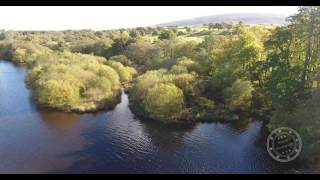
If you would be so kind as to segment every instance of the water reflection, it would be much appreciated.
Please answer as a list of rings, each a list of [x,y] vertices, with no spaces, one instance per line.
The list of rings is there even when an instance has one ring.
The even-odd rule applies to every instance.
[[[13,65],[7,62],[0,62],[0,160],[0,173],[280,173],[295,169],[296,165],[285,166],[274,161],[268,155],[264,145],[267,132],[264,124],[249,118],[244,118],[231,124],[215,123],[204,123],[167,125],[154,121],[144,121],[137,119],[128,107],[129,101],[126,94],[122,92],[122,101],[113,110],[94,114],[79,114],[67,113],[38,108],[34,102],[24,84],[25,69]]]
[[[240,115],[240,116],[239,120],[235,120],[231,123],[230,123],[227,125],[237,131],[243,131],[248,128],[251,123],[254,122],[254,119],[251,117],[247,115],[244,114]]]
[[[193,132],[191,131],[195,129],[196,125],[195,123],[181,124],[174,124],[172,125],[168,124],[164,124],[160,122],[152,121],[143,121],[142,125],[147,136],[150,137],[151,141],[153,145],[159,148],[159,150],[171,152],[175,150],[181,146],[183,142],[186,133]]]
[[[244,129],[238,130],[241,126],[236,129],[228,127],[228,124],[214,123],[186,124],[167,125],[154,121],[141,121],[136,119],[128,107],[128,102],[127,95],[122,94],[122,102],[111,112],[98,114],[91,123],[90,127],[83,131],[81,136],[85,138],[86,146],[80,150],[58,155],[59,158],[79,159],[69,167],[59,171],[48,171],[56,173],[175,173],[211,173],[232,172],[230,173],[278,172],[283,171],[269,157],[261,144],[256,144],[256,140],[260,138],[261,123],[252,123]],[[87,114],[83,119],[93,119],[92,115]]]
[[[78,123],[80,119],[80,115],[79,114],[64,112],[55,111],[46,109],[42,109],[38,114],[43,122],[48,128],[59,129],[63,129],[72,127]]]

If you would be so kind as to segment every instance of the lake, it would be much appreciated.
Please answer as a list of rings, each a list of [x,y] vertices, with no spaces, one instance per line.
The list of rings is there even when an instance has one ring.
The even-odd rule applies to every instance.
[[[143,121],[136,118],[129,108],[128,96],[123,91],[121,102],[112,110],[103,112],[82,114],[68,113],[39,108],[32,99],[31,92],[24,83],[26,68],[17,66],[7,61],[0,61],[0,173],[282,173],[299,171],[297,162],[283,164],[275,161],[268,155],[265,146],[266,138],[268,131],[261,121],[248,120],[231,123],[203,123],[179,125],[165,125],[157,122]]]

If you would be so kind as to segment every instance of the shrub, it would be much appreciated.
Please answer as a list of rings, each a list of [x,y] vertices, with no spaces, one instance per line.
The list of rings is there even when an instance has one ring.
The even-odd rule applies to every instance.
[[[14,50],[13,54],[12,55],[12,61],[18,63],[24,63],[27,57],[27,54],[25,49],[19,49],[21,48]]]
[[[115,62],[115,61],[110,60],[106,63],[116,70],[119,75],[120,79],[121,82],[125,82],[130,81],[137,75],[137,71],[132,67],[124,66],[119,62]]]
[[[249,107],[251,102],[252,97],[252,93],[253,89],[252,85],[250,81],[243,80],[241,79],[237,79],[232,85],[232,86],[225,89],[224,92],[224,96],[227,107],[232,111],[234,110],[245,109]]]
[[[55,56],[51,56],[51,60],[46,59],[42,61],[38,61],[29,71],[26,80],[30,87],[35,90],[35,97],[40,104],[59,109],[68,111],[72,110],[79,111],[88,111],[106,108],[105,104],[109,102],[113,104],[118,96],[120,91],[120,79],[118,74],[115,69],[104,64],[105,59],[94,56],[71,53],[60,53]],[[120,67],[123,67],[120,62]]]
[[[185,111],[185,106],[183,93],[181,89],[177,88],[174,84],[170,83],[166,84],[162,83],[160,83],[149,89],[148,90],[147,94],[143,102],[144,108],[146,113],[149,118],[156,119],[165,122],[177,121],[177,120],[181,119],[184,109]]]
[[[165,30],[160,33],[159,38],[159,39],[163,40],[164,39],[169,39],[167,40],[175,39],[176,38],[176,34],[173,30],[169,29],[167,30]]]
[[[185,57],[182,57],[177,59],[177,63],[172,67],[170,71],[177,74],[180,73],[194,72],[198,72],[200,68],[199,63],[196,62],[190,59]]]
[[[114,56],[110,57],[110,60],[113,61],[118,62],[124,65],[125,66],[131,66],[133,64],[131,60],[129,59],[124,55],[116,55],[118,56]]]
[[[39,86],[37,89],[38,102],[45,105],[52,106],[62,107],[67,106],[71,106],[76,102],[78,101],[80,97],[79,92],[79,87],[78,87],[74,85],[70,84],[70,82],[62,80],[49,80],[39,84]]]
[[[300,155],[305,159],[312,162],[319,162],[319,158],[320,146],[319,142],[320,136],[320,110],[319,112],[320,93],[319,89],[314,92],[312,97],[303,102],[301,102],[296,106],[294,110],[287,111],[289,110],[282,108],[278,109],[274,112],[268,125],[269,129],[273,130],[280,127],[289,127],[297,131],[301,137],[303,142],[303,149]]]

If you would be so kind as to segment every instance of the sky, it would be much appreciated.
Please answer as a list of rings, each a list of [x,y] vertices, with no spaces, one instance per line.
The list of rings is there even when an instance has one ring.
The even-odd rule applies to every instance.
[[[297,10],[297,6],[193,6],[112,6],[87,6],[89,7],[81,6],[26,6],[22,7],[16,6],[0,6],[0,29],[11,30],[51,30],[82,29],[102,30],[124,28],[130,28],[142,26],[150,26],[162,23],[202,16],[231,13],[264,13],[283,14],[287,16],[295,13]]]

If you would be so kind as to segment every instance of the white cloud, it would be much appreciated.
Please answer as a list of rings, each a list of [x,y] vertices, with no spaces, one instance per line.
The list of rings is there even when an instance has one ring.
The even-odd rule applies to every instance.
[[[44,7],[38,6],[34,7],[30,6],[22,7],[0,7],[0,29],[27,30],[52,30],[75,29],[92,29],[96,30],[121,28],[153,25],[166,22],[202,16],[227,13],[275,13],[289,15],[295,13],[298,7],[293,6],[245,6],[198,6],[194,7],[190,6],[183,6],[179,7],[175,6],[157,6],[153,7],[143,6],[124,6],[101,7],[93,6],[85,7],[81,6],[69,7],[71,6],[63,7],[58,6],[54,7]]]

